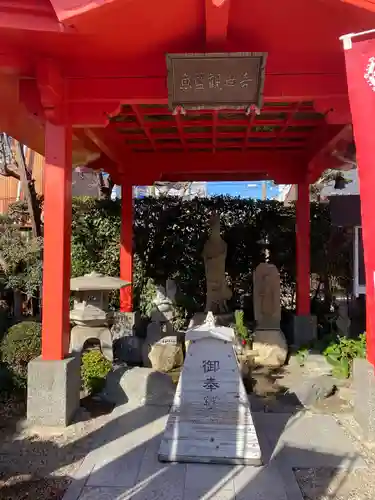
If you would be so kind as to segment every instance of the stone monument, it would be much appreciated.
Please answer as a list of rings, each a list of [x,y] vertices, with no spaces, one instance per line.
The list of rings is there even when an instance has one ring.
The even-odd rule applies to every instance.
[[[186,332],[186,339],[190,342],[159,451],[159,460],[163,462],[188,462],[242,464],[261,465],[261,453],[250,410],[248,398],[239,371],[233,344],[235,337],[233,329],[228,327],[216,326],[213,314],[208,313],[205,323]]]
[[[204,260],[207,292],[206,293],[206,303],[205,312],[211,311],[214,315],[228,312],[227,301],[231,299],[232,293],[227,283],[225,271],[225,267],[227,251],[227,243],[221,238],[220,231],[220,219],[219,215],[215,214],[211,217],[210,224],[210,235],[204,246],[202,255]]]
[[[167,279],[165,287],[160,285],[156,287],[156,295],[153,301],[154,307],[151,313],[151,321],[162,323],[169,323],[175,316],[175,299],[177,291],[177,287],[175,281],[172,279]]]
[[[177,291],[177,287],[174,279],[167,279],[165,287],[160,285],[156,288],[156,294],[153,300],[154,307],[151,313],[151,323],[148,325],[146,338],[142,348],[142,352],[143,366],[166,372],[177,366],[181,366],[183,359],[182,343],[178,334],[174,329],[172,322],[175,316],[175,299]],[[168,338],[168,341],[163,341],[164,338]]]
[[[256,325],[253,342],[253,350],[257,353],[253,360],[255,364],[273,367],[277,367],[281,366],[285,363],[288,351],[286,339],[280,328],[281,311],[280,294],[280,275],[275,265],[268,263],[262,263],[257,266],[253,278],[254,285],[253,290],[254,310]]]
[[[95,339],[99,340],[102,352],[106,358],[113,362],[112,336],[109,328],[111,321],[111,315],[108,311],[109,296],[109,292],[114,289],[118,289],[131,284],[119,278],[106,276],[95,272],[79,277],[71,279],[71,289],[74,293],[74,307],[70,313],[70,319],[76,325],[71,329],[70,340],[70,352],[81,352],[86,341],[90,339]]]

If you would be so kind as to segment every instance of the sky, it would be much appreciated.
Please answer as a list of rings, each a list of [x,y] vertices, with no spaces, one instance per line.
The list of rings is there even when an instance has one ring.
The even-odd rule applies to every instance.
[[[207,196],[223,195],[227,195],[244,198],[262,199],[262,181],[237,181],[233,182],[225,181],[219,182],[207,182]],[[267,189],[266,195],[267,199],[275,198],[279,193],[283,185],[277,186],[271,181],[265,181]],[[120,197],[120,189],[118,186],[114,194],[115,197]],[[143,190],[140,186],[139,189]]]
[[[247,181],[243,182],[211,182],[207,183],[207,193],[209,196],[218,195],[225,195],[238,196],[242,198],[251,198],[262,199],[262,181],[255,182]],[[275,185],[270,181],[266,181],[267,189],[267,198],[272,198],[278,195],[279,191],[279,187]]]

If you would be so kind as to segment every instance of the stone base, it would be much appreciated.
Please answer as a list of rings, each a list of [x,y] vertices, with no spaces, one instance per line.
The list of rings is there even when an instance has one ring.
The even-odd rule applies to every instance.
[[[283,366],[286,361],[288,353],[288,346],[283,332],[279,329],[275,329],[271,330],[257,330],[254,332],[253,343],[253,347],[254,355],[253,359],[254,365],[268,367],[277,368]]]
[[[154,406],[164,406],[169,408],[172,404],[175,391],[175,387],[170,376],[166,374],[158,372],[152,369],[140,367],[129,368],[119,366],[109,373],[106,380],[106,386],[100,395],[104,400],[117,405],[128,403],[133,406],[145,405]]]
[[[374,367],[365,359],[354,359],[353,364],[353,378],[355,394],[354,407],[354,415],[357,422],[361,428],[363,439],[368,442],[373,443],[375,442],[375,382]]]
[[[79,356],[71,356],[63,360],[55,361],[43,360],[39,357],[31,361],[28,366],[27,409],[27,418],[29,423],[33,425],[44,426],[66,426],[70,424],[74,415],[80,404],[80,388],[81,384],[80,371],[80,360]]]
[[[317,339],[317,320],[316,316],[311,315],[299,316],[295,315],[293,319],[293,331],[294,345],[298,347],[306,346]]]
[[[111,333],[113,345],[113,351],[114,359],[119,362],[124,362],[130,365],[134,365],[141,364],[142,360],[142,346],[143,340],[135,334],[140,322],[140,316],[138,312],[115,312],[113,316],[113,324],[111,329]]]

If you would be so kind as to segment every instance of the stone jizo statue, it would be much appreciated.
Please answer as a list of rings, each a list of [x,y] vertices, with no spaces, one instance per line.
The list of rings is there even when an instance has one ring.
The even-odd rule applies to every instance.
[[[227,312],[227,302],[232,297],[232,293],[227,283],[225,271],[225,266],[227,251],[227,243],[221,238],[220,231],[220,218],[216,213],[211,217],[210,224],[210,234],[209,238],[205,244],[202,255],[204,260],[205,268],[207,292],[206,297],[206,305],[205,312],[213,311],[214,315]]]

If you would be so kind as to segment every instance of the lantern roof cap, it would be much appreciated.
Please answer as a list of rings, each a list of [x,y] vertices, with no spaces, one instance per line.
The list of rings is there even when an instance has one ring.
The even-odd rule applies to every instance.
[[[113,277],[101,274],[94,271],[90,273],[79,277],[71,278],[70,285],[70,290],[73,291],[98,290],[109,290],[120,289],[126,286],[130,286],[130,282],[121,279],[117,277]]]

